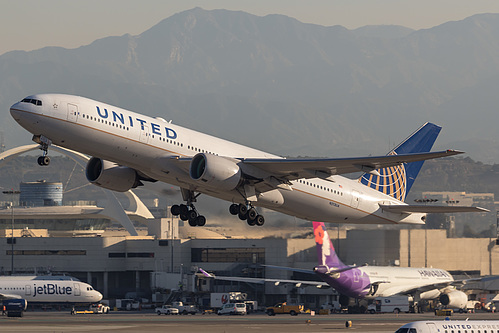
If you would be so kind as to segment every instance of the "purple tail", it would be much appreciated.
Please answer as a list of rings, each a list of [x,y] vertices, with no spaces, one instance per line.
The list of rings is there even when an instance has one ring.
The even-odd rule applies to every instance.
[[[317,247],[317,252],[318,256],[319,266],[326,266],[330,269],[342,269],[349,266],[342,263],[335,251],[334,247],[326,230],[324,223],[320,222],[313,222],[314,234]]]

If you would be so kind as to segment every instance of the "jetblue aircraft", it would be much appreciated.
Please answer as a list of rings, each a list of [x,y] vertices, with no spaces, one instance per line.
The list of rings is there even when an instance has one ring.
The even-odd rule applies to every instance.
[[[373,299],[379,297],[386,297],[398,295],[411,295],[417,300],[438,298],[445,307],[461,309],[465,308],[468,298],[464,292],[457,290],[455,286],[461,286],[467,283],[480,281],[486,279],[493,279],[497,277],[477,278],[472,278],[464,280],[454,280],[451,274],[442,269],[383,266],[351,266],[343,264],[336,253],[325,227],[324,223],[313,222],[314,232],[319,264],[312,270],[291,268],[271,265],[264,265],[267,267],[295,271],[305,273],[317,274],[324,282],[257,278],[224,277],[210,274],[200,268],[200,272],[207,277],[222,280],[238,281],[252,283],[272,282],[277,284],[282,283],[294,283],[297,287],[311,285],[321,288],[326,287],[332,287],[340,293],[340,304],[346,306],[350,303],[350,299]]]
[[[406,324],[399,328],[395,333],[427,333],[452,332],[475,333],[486,332],[493,333],[499,332],[499,320],[442,320],[440,321],[417,321]]]
[[[82,282],[75,278],[66,276],[0,276],[0,300],[4,306],[6,306],[8,312],[10,305],[16,304],[18,308],[26,309],[28,302],[33,303],[65,303],[74,304],[99,302],[102,298],[102,294],[94,289],[91,285]]]
[[[424,160],[463,153],[452,150],[429,152],[441,128],[430,123],[424,125],[386,156],[330,159],[287,159],[182,127],[158,117],[153,118],[83,97],[58,94],[39,94],[27,97],[10,108],[11,115],[20,125],[33,134],[33,141],[38,142],[44,154],[38,158],[39,165],[48,165],[50,160],[47,155],[50,145],[54,144],[92,156],[86,167],[86,177],[92,184],[111,190],[124,192],[148,182],[162,181],[180,187],[185,204],[171,206],[171,211],[192,226],[205,226],[206,218],[199,214],[194,205],[199,195],[204,194],[232,202],[229,211],[251,225],[263,225],[265,220],[256,208],[263,207],[303,219],[330,222],[376,224],[396,224],[400,223],[423,224],[426,213],[441,212],[484,211],[474,207],[443,207],[406,205],[404,200],[418,173]],[[339,175],[359,171],[367,172],[355,181]]]

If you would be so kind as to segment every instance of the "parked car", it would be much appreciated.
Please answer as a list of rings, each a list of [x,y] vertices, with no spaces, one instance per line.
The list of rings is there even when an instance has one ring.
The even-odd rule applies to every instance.
[[[245,303],[227,303],[229,304],[224,304],[221,309],[218,310],[218,315],[228,314],[231,315],[239,314],[240,315],[245,315],[247,312]]]

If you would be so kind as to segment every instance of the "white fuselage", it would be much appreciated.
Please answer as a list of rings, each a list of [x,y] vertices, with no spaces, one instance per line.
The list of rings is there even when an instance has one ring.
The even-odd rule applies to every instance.
[[[41,106],[20,102],[11,106],[11,114],[20,125],[35,135],[42,135],[50,139],[54,144],[135,169],[151,178],[225,200],[245,204],[245,200],[237,190],[217,190],[191,178],[188,169],[180,168],[175,158],[190,158],[200,152],[238,159],[249,158],[281,158],[271,154],[185,128],[159,118],[153,118],[82,97],[58,94],[42,94],[30,96],[44,102]],[[404,214],[390,213],[380,209],[379,204],[404,204],[394,198],[349,179],[339,176],[334,176],[334,181],[317,178],[292,181],[291,189],[277,189],[283,199],[278,202],[256,201],[252,204],[308,220],[313,220],[326,222],[379,224],[384,223],[411,223],[422,224],[421,218],[426,214]]]
[[[457,332],[470,333],[477,332],[495,332],[499,331],[499,320],[436,320],[434,321],[418,321],[409,323],[404,325],[397,330],[396,333],[426,333],[449,332]]]
[[[103,295],[88,284],[77,280],[39,279],[35,276],[9,276],[7,277],[0,277],[0,294],[5,299],[19,298],[24,299],[29,303],[33,302],[44,303],[92,303],[100,301]]]
[[[397,267],[377,266],[368,266],[359,268],[362,272],[368,276],[371,284],[375,284],[381,282],[375,293],[365,298],[386,297],[407,293],[408,291],[425,290],[416,293],[418,298],[423,299],[432,299],[436,297],[440,294],[440,290],[435,288],[429,290],[422,288],[425,286],[443,284],[454,281],[452,275],[443,269],[427,268]]]

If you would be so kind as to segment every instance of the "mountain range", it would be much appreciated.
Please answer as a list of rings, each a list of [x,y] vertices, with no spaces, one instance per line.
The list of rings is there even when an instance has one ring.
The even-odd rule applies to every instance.
[[[481,14],[428,29],[414,30],[398,26],[369,26],[353,30],[342,27],[306,24],[282,15],[257,16],[242,12],[196,8],[170,16],[139,35],[111,36],[74,49],[48,47],[32,51],[11,51],[0,56],[0,116],[0,126],[7,148],[30,142],[30,136],[11,119],[8,109],[13,103],[32,93],[53,92],[80,95],[153,116],[160,116],[180,125],[284,156],[318,156],[341,157],[364,155],[383,155],[428,120],[444,126],[436,148],[465,150],[472,159],[490,163],[499,162],[499,113],[496,109],[499,102],[499,14]]]

